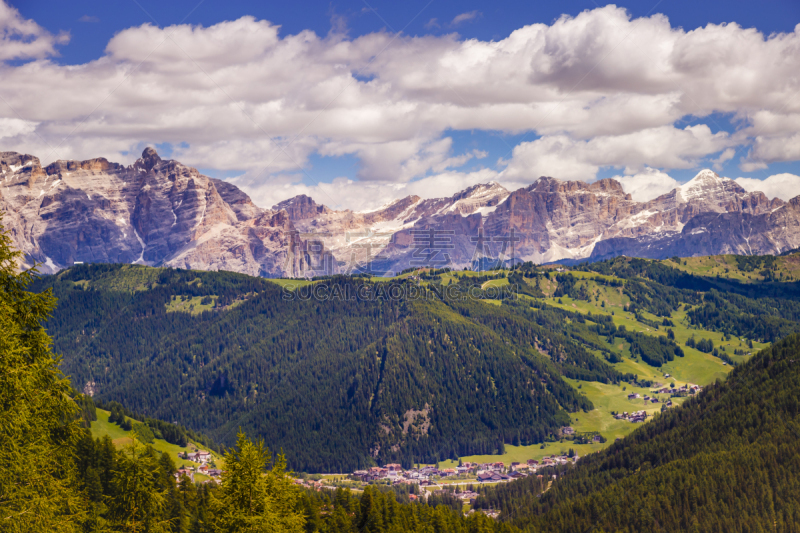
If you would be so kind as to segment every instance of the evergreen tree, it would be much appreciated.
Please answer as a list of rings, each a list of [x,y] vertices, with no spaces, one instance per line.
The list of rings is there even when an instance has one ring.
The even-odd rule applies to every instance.
[[[43,531],[75,531],[82,503],[75,489],[76,478],[71,454],[78,440],[80,428],[75,417],[77,409],[69,394],[69,383],[58,370],[59,359],[50,350],[51,341],[41,324],[50,314],[56,302],[49,290],[37,295],[25,290],[34,277],[35,269],[15,273],[20,254],[11,250],[9,236],[0,228],[0,522],[3,531],[18,532]]]
[[[277,457],[271,469],[266,470],[268,464],[272,462],[270,453],[262,441],[253,444],[243,433],[239,431],[236,448],[229,451],[225,456],[225,464],[226,472],[217,497],[211,503],[215,531],[227,533],[252,532],[303,532],[305,519],[297,510],[300,494],[285,470],[286,462],[282,454]]]
[[[118,530],[134,532],[143,531],[155,532],[168,531],[165,522],[161,520],[161,513],[165,504],[165,492],[158,489],[159,465],[152,452],[135,441],[118,456],[117,467],[113,477],[114,494],[108,501],[110,516]]]

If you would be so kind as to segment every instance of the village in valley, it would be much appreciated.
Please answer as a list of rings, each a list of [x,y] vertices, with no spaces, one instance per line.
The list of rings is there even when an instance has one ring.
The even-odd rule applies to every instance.
[[[401,464],[392,463],[344,474],[313,475],[301,474],[294,480],[297,484],[313,490],[329,489],[345,484],[353,488],[370,484],[401,485],[415,486],[418,490],[412,490],[409,496],[411,500],[424,499],[438,491],[451,491],[466,504],[472,503],[478,495],[473,489],[478,485],[502,483],[533,475],[540,477],[547,475],[555,478],[557,474],[543,474],[538,472],[545,468],[563,465],[573,465],[580,459],[578,454],[569,448],[569,451],[524,461],[504,462],[500,461],[483,463],[464,461],[453,467],[440,467],[436,465],[419,465],[415,468],[404,469]],[[182,466],[174,475],[179,482],[184,475],[194,482],[196,474],[203,474],[204,483],[218,483],[224,475],[224,470],[217,468],[212,452],[198,450],[178,453],[178,458],[197,464]],[[703,389],[699,385],[686,384],[679,387],[667,386],[651,391],[651,395],[634,392],[627,395],[629,401],[641,400],[646,405],[661,403],[662,410],[674,406],[671,399],[660,400],[656,394],[668,394],[674,397],[693,395]],[[580,433],[570,426],[563,426],[558,433],[561,438],[574,443],[605,443],[606,439],[599,433]],[[646,410],[612,413],[614,418],[634,423],[645,422],[649,416]]]
[[[544,474],[538,472],[544,468],[562,465],[574,465],[580,457],[575,453],[566,453],[561,455],[544,456],[541,460],[530,459],[525,462],[494,462],[488,463],[462,462],[454,468],[441,468],[434,465],[418,466],[417,468],[405,469],[399,464],[387,464],[382,467],[377,466],[347,474],[331,476],[313,476],[308,479],[298,478],[295,483],[314,490],[332,488],[345,479],[352,485],[382,484],[394,486],[405,485],[409,487],[409,497],[410,501],[425,500],[433,495],[449,492],[466,505],[472,505],[478,496],[476,486],[508,482],[533,475],[555,479],[557,475],[552,473]],[[482,510],[491,517],[494,512],[490,510]]]
[[[699,386],[686,384],[676,388],[666,387],[652,391],[652,396],[648,395],[643,396],[639,393],[635,392],[628,394],[627,398],[632,401],[643,399],[645,405],[662,403],[662,410],[676,405],[670,398],[663,401],[656,396],[656,394],[668,394],[678,396],[693,395],[699,393],[703,388]],[[613,413],[614,418],[618,420],[626,420],[634,423],[647,421],[648,413],[644,410],[629,412]],[[668,373],[665,377],[669,377]]]
[[[426,466],[405,470],[398,464],[388,464],[383,467],[373,467],[367,470],[357,470],[350,475],[351,479],[365,483],[382,481],[394,484],[415,484],[421,486],[431,486],[448,479],[456,481],[460,478],[467,482],[487,483],[508,481],[529,475],[542,468],[562,464],[573,464],[579,457],[574,453],[571,457],[567,455],[546,457],[540,460],[531,459],[524,463],[520,462],[512,462],[507,467],[505,462],[480,463],[464,462],[454,468],[439,468],[435,466]]]

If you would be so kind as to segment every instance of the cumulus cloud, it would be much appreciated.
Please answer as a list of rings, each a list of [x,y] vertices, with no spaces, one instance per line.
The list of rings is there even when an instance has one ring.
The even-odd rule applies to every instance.
[[[24,19],[16,9],[0,1],[0,61],[4,61],[16,59],[38,59],[50,56],[57,55],[55,46],[65,44],[70,40],[67,33],[52,34],[31,20]]]
[[[740,177],[734,180],[747,191],[760,191],[770,198],[779,198],[786,201],[800,195],[800,176],[787,173],[783,173],[770,176],[763,180]]]
[[[618,176],[614,176],[614,179],[620,182],[625,192],[631,194],[633,200],[640,202],[645,202],[658,197],[669,192],[678,187],[680,183],[667,174],[656,169],[647,168],[642,172],[634,175]]]
[[[456,182],[469,183],[473,174],[458,173],[462,165],[477,158],[477,152],[455,149],[446,132],[472,130],[530,133],[532,140],[515,147],[509,159],[487,173],[507,183],[528,183],[543,174],[563,179],[593,180],[601,168],[617,168],[632,176],[649,176],[650,170],[690,169],[700,164],[723,166],[741,148],[743,171],[800,159],[800,78],[800,30],[767,36],[736,24],[712,25],[687,31],[673,26],[663,14],[634,19],[622,8],[607,6],[545,24],[523,26],[501,41],[464,40],[456,34],[411,36],[377,32],[353,38],[336,29],[321,37],[310,30],[283,36],[276,22],[246,17],[205,27],[186,24],[161,28],[148,24],[117,32],[99,59],[65,67],[50,59],[69,36],[52,34],[0,2],[0,59],[2,66],[0,121],[3,149],[35,153],[46,163],[58,158],[84,159],[101,156],[128,164],[142,142],[174,144],[174,157],[193,166],[240,172],[251,180],[251,192],[283,179],[281,187],[297,187],[312,155],[355,156],[361,161],[355,185],[376,192],[426,186],[433,196]],[[733,133],[711,131],[702,118],[713,112],[734,114],[739,129]],[[675,127],[676,121],[691,115],[701,123],[687,128]],[[474,20],[480,13],[461,13],[452,23]]]
[[[38,123],[14,118],[0,118],[0,139],[11,137],[15,137],[19,135],[29,134],[34,132]]]
[[[766,168],[769,163],[788,161],[794,161],[800,159],[800,133],[796,133],[779,136],[758,136],[755,140],[754,146],[740,166],[745,171],[749,171]]]
[[[593,179],[600,167],[591,161],[585,141],[575,141],[565,135],[544,137],[535,141],[521,144],[514,148],[512,156],[503,173],[504,178],[533,181],[543,176],[553,177],[563,180],[581,180],[588,181]]]
[[[712,133],[706,124],[679,129],[669,126],[647,129],[631,134],[595,137],[587,141],[573,139],[565,135],[546,136],[529,143],[522,143],[516,147],[503,175],[512,178],[522,178],[535,179],[543,174],[560,179],[593,180],[601,167],[624,167],[628,173],[635,173],[649,166],[668,168],[692,168],[696,166],[699,158],[709,153],[717,152],[732,142],[727,132]]]

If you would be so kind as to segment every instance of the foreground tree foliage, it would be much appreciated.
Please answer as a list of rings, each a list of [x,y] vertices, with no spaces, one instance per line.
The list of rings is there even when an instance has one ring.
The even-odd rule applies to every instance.
[[[271,455],[262,442],[251,443],[243,433],[239,431],[236,448],[225,455],[226,474],[211,506],[214,516],[213,526],[215,531],[227,533],[242,532],[303,532],[304,518],[296,510],[301,492],[286,474],[286,461],[284,455],[279,455],[271,469],[265,472],[265,468],[271,461]]]
[[[194,484],[185,476],[175,482],[176,465],[168,455],[160,455],[151,448],[139,445],[116,450],[110,439],[93,439],[86,433],[77,446],[79,489],[88,498],[91,509],[83,523],[84,531],[199,533],[260,533],[264,532],[351,533],[419,532],[426,533],[514,533],[518,528],[477,513],[465,517],[460,500],[433,495],[426,501],[411,502],[407,488],[369,486],[360,494],[344,489],[314,491],[301,489],[285,470],[285,459],[280,455],[273,457],[263,443],[254,443],[240,433],[236,447],[226,453],[222,484]]]
[[[334,491],[308,492],[303,495],[303,504],[308,518],[305,531],[312,533],[491,533],[512,533],[520,531],[511,525],[494,520],[481,513],[473,513],[466,517],[443,504],[435,505],[398,503],[398,495],[391,489],[380,490],[375,487],[367,486],[360,497],[354,496],[351,492],[341,489]]]
[[[134,440],[132,444],[125,447],[121,453],[117,454],[116,467],[113,474],[113,497],[106,498],[109,510],[108,516],[118,529],[124,531],[147,531],[158,532],[165,531],[169,520],[162,517],[165,504],[165,491],[159,489],[157,482],[159,475],[159,464],[151,448],[146,448]]]
[[[71,488],[74,481],[72,451],[80,430],[74,416],[77,409],[69,394],[69,383],[58,370],[58,360],[50,351],[51,341],[41,324],[50,314],[56,302],[50,291],[36,295],[25,290],[33,279],[34,271],[15,273],[18,252],[11,251],[9,237],[0,231],[0,530],[16,532],[45,531],[74,531],[82,511],[81,500]]]

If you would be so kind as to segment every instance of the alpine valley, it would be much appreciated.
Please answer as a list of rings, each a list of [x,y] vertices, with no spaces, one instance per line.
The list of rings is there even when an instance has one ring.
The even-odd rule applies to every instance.
[[[0,0],[0,533],[800,533],[800,2],[614,2],[337,2]]]
[[[466,266],[532,261],[536,263],[594,261],[622,255],[657,259],[722,254],[778,254],[800,246],[800,195],[787,202],[743,189],[733,181],[705,169],[689,182],[649,202],[635,202],[616,180],[606,179],[590,183],[541,177],[528,187],[510,192],[497,183],[478,184],[451,197],[426,199],[410,195],[368,212],[336,211],[305,196],[292,197],[266,210],[255,205],[248,196],[232,184],[203,175],[177,161],[163,160],[149,147],[135,163],[127,167],[101,158],[84,161],[57,161],[43,168],[36,157],[10,152],[0,152],[0,210],[5,212],[3,223],[17,248],[23,252],[22,267],[41,262],[41,271],[53,273],[77,263],[130,263],[200,270],[225,270],[265,277],[304,277],[363,271],[392,274],[419,265],[460,269]]]

